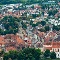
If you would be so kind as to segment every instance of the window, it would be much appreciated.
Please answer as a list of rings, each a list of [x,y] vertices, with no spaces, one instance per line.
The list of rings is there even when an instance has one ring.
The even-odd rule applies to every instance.
[[[58,56],[59,58],[59,53]]]
[[[58,51],[59,53],[59,48]]]
[[[54,48],[53,51],[54,53]]]
[[[56,53],[56,48],[55,51]]]

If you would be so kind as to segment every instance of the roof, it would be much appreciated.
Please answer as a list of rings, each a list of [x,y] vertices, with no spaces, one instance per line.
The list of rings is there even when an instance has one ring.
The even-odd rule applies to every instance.
[[[53,42],[52,48],[60,48],[60,42]]]
[[[6,51],[15,50],[16,50],[16,48],[12,46],[10,47],[6,47]]]
[[[23,40],[17,35],[16,34],[16,39],[18,44],[24,44],[25,43],[24,40]]]
[[[56,37],[56,33],[55,33],[51,31],[48,33],[47,33],[44,39],[46,43],[47,42],[51,41]]]
[[[3,45],[5,44],[4,38],[1,36],[0,37],[0,44]]]
[[[56,41],[60,41],[60,35],[57,35],[59,36],[55,39],[53,40]]]
[[[45,48],[60,48],[60,42],[45,42],[44,45]],[[45,45],[46,45],[46,46],[45,47]]]
[[[16,43],[20,44],[24,44],[24,40],[23,40],[17,35],[12,34],[9,34],[5,35],[4,39],[10,39],[10,40],[15,42],[16,40]]]
[[[44,37],[45,33],[43,32],[39,32],[38,30],[38,36],[40,37]]]

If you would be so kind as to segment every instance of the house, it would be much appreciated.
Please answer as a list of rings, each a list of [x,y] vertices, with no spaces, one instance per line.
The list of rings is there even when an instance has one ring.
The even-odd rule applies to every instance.
[[[4,37],[2,36],[0,36],[0,51],[3,50],[5,50],[5,44]]]
[[[31,47],[32,43],[31,39],[27,36],[24,36],[25,45],[28,47]]]
[[[44,14],[44,18],[47,18],[49,14],[45,12]]]
[[[56,2],[54,1],[47,1],[49,2],[44,2],[41,4],[46,5],[56,5]]]
[[[4,18],[3,17],[1,13],[0,15],[0,19]]]
[[[55,32],[51,31],[50,31],[45,35],[44,40],[46,42],[52,41],[52,40],[57,38],[57,34]]]
[[[11,50],[18,50],[22,49],[25,45],[24,39],[23,41],[18,35],[10,34],[6,34],[8,35],[0,36],[0,50],[5,50],[3,51],[7,52]]]

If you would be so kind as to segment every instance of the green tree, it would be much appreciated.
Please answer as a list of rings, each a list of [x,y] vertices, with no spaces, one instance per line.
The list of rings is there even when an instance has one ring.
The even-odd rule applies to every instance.
[[[3,56],[4,52],[3,50],[1,51],[0,52],[0,56]]]
[[[32,27],[36,27],[36,24],[32,24]]]
[[[2,35],[4,31],[1,29],[0,30],[0,35]]]
[[[59,27],[54,25],[53,26],[53,30],[59,31]]]
[[[4,57],[3,55],[4,59],[5,60],[10,60],[8,59],[15,60],[40,60],[41,50],[40,49],[30,48],[25,48],[25,49],[18,51],[9,51],[8,53],[4,53]]]
[[[54,16],[58,11],[57,8],[56,10],[52,10],[48,11],[49,16],[52,15]]]
[[[32,19],[30,22],[30,25],[34,24],[33,23]]]
[[[13,50],[9,51],[9,58],[11,58],[13,60],[17,59],[18,55],[18,52],[16,51],[11,51]]]
[[[36,25],[38,26],[40,23],[41,22],[37,22]]]
[[[31,60],[31,59],[38,60],[40,59],[41,51],[40,49],[30,48],[26,48],[23,50],[23,54],[24,52],[27,60],[29,58]]]
[[[45,31],[49,31],[50,27],[49,29],[49,26],[45,26]]]
[[[18,31],[19,24],[20,20],[18,18],[11,16],[6,16],[0,21],[3,26],[1,27],[4,27],[5,31],[1,29],[0,30],[1,31],[0,34],[12,34],[10,33],[16,34]]]
[[[41,21],[41,25],[43,26],[47,24],[46,23],[45,21]]]
[[[3,60],[8,60],[9,58],[9,53],[4,53]]]
[[[55,52],[51,52],[50,57],[52,59],[56,59],[56,53]]]
[[[42,32],[46,32],[47,31],[43,28],[39,28],[41,29],[37,29]]]
[[[22,23],[22,28],[25,29],[27,28],[26,22],[25,24],[22,20],[21,25]]]
[[[46,58],[50,56],[50,50],[47,49],[44,53],[44,57]]]
[[[3,59],[5,60],[9,60],[9,59],[13,60],[17,60],[18,58],[18,52],[16,51],[9,51],[8,53],[4,53]]]
[[[26,53],[23,53],[22,49],[20,52],[19,50],[18,56],[18,60],[25,60],[26,59],[25,56],[26,58],[25,54]]]

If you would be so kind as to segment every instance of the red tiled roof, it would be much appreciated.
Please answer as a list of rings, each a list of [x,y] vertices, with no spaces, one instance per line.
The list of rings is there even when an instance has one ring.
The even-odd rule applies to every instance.
[[[45,37],[44,39],[46,43],[47,42],[52,39],[53,39],[53,37],[57,34],[53,32],[49,32]]]
[[[0,37],[0,44],[3,44],[1,45],[5,44],[4,38],[1,36]]]
[[[20,44],[24,44],[25,43],[24,40],[23,40],[18,36],[16,36],[17,43]]]
[[[44,38],[45,42],[48,42],[50,39],[50,37],[48,36]]]
[[[8,34],[5,36],[5,40],[6,39],[16,40],[16,43],[20,44],[20,43],[24,44],[24,40],[23,40],[17,35],[12,34]]]
[[[60,48],[60,42],[53,42],[52,47],[53,48]]]
[[[50,48],[48,49],[53,48],[60,48],[60,42],[48,42],[43,44],[48,46],[45,46],[45,50],[46,49]],[[49,47],[49,45],[50,45],[50,46]]]
[[[8,51],[12,50],[16,50],[16,48],[12,46],[10,47],[6,47],[7,52]]]
[[[38,36],[40,37],[42,37],[46,34],[43,32],[39,32],[38,30]]]
[[[17,35],[12,34],[8,34],[6,35],[3,37],[4,36],[0,36],[0,45],[3,46],[1,45],[6,45],[5,49],[6,47],[6,51],[12,50],[16,50],[17,49],[16,46],[17,44],[19,47],[20,44],[24,45],[25,44],[24,40],[23,40]]]

